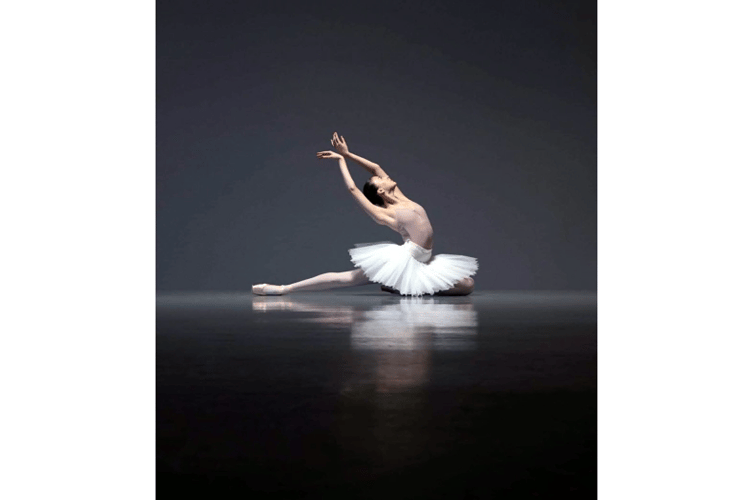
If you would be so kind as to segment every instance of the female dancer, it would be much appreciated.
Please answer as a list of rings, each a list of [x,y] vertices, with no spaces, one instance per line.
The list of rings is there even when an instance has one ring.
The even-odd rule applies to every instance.
[[[474,281],[471,277],[478,269],[477,259],[468,256],[441,254],[432,257],[433,230],[424,209],[404,195],[395,181],[390,178],[380,166],[350,152],[344,139],[335,132],[331,141],[338,153],[327,151],[317,153],[318,159],[337,159],[347,188],[358,203],[375,222],[393,229],[403,237],[404,244],[378,243],[359,245],[349,251],[351,258],[357,269],[350,271],[326,273],[288,285],[257,284],[253,286],[253,293],[259,295],[282,295],[293,292],[314,291],[376,283],[382,284],[382,289],[404,295],[468,295],[474,290]],[[349,158],[364,167],[372,176],[361,192],[356,186],[349,172],[345,158]]]

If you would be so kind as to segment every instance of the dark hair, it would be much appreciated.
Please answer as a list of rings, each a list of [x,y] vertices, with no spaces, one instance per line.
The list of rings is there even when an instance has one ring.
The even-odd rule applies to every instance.
[[[381,207],[385,206],[383,199],[377,194],[378,188],[370,181],[365,183],[363,188],[363,192],[367,199],[373,204]]]

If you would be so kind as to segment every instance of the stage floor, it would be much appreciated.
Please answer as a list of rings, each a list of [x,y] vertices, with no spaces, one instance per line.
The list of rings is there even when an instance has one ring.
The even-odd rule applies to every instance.
[[[596,296],[594,292],[477,292],[467,297],[404,298],[371,287],[277,297],[257,297],[249,293],[165,292],[157,293],[157,495],[172,493],[188,498],[356,498],[379,499],[454,498],[557,498],[568,494],[580,499],[596,497],[596,377],[597,373]]]

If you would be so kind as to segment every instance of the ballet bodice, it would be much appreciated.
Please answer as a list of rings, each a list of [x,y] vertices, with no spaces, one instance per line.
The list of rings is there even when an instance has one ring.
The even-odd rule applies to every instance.
[[[431,249],[433,244],[433,229],[425,211],[421,206],[413,203],[411,207],[405,207],[395,208],[395,219],[397,223],[398,231],[405,241],[409,240],[417,245],[426,249]]]

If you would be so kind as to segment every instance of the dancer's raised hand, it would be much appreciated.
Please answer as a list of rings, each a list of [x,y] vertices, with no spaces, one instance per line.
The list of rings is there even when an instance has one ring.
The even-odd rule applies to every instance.
[[[342,155],[335,153],[331,151],[322,151],[317,153],[317,158],[322,159],[343,159]]]
[[[336,151],[343,155],[345,155],[349,152],[348,147],[343,136],[342,137],[338,136],[337,132],[334,132],[333,137],[331,141],[332,145],[335,147]]]

